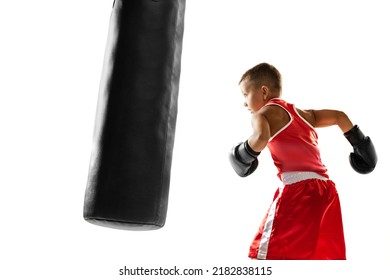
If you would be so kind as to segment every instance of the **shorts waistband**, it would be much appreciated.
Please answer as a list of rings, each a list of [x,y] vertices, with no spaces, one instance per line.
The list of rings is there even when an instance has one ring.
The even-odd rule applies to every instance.
[[[293,184],[297,182],[309,179],[314,179],[327,180],[329,179],[325,177],[320,175],[317,173],[309,171],[299,171],[295,172],[285,172],[281,174],[281,179],[284,185],[288,185]]]

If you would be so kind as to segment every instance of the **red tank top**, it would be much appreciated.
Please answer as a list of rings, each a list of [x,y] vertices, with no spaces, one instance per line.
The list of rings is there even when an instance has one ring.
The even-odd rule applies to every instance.
[[[294,105],[287,102],[281,99],[276,98],[271,100],[264,106],[279,106],[282,108],[289,114],[290,122],[272,136],[267,145],[269,149],[275,165],[278,170],[278,176],[280,179],[283,172],[300,171],[310,171],[315,172],[327,178],[329,178],[327,174],[327,169],[322,163],[318,146],[318,136],[313,126],[302,117],[298,113]]]

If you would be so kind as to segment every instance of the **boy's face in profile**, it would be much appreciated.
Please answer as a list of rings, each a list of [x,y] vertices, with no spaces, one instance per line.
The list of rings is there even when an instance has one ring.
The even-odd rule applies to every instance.
[[[259,88],[256,87],[254,82],[248,81],[248,79],[243,80],[240,84],[241,91],[245,99],[244,106],[247,107],[250,112],[253,113],[261,109],[265,104],[267,99],[268,93],[268,89],[269,88],[264,85],[263,85]]]

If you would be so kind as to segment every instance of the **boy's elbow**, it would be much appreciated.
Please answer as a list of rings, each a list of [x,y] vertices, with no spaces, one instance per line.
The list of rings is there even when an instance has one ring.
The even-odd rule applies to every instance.
[[[260,134],[255,134],[251,136],[248,142],[252,149],[258,152],[261,152],[267,145],[270,138],[270,135],[268,135],[264,133]]]
[[[342,120],[349,117],[347,115],[344,111],[339,110],[337,111],[336,111],[338,115],[338,118]]]

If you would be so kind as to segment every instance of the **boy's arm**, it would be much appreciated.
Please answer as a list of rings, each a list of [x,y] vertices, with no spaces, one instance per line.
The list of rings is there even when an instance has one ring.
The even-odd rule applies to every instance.
[[[375,168],[377,161],[377,156],[375,148],[370,138],[370,137],[364,135],[363,133],[357,125],[353,125],[348,116],[344,112],[335,110],[310,110],[302,111],[298,112],[315,127],[325,127],[333,125],[338,125],[353,148],[353,153],[351,153],[349,159],[352,167],[357,173],[366,174],[372,172]]]
[[[257,157],[267,144],[268,140],[270,137],[270,127],[268,121],[265,116],[257,112],[253,115],[252,120],[253,134],[244,142],[242,142],[232,148],[229,157],[230,162],[233,168],[239,176],[244,177],[248,176],[256,170],[258,166],[258,161]]]
[[[314,127],[326,127],[334,125],[338,125],[341,130],[344,133],[350,130],[353,126],[353,125],[348,116],[344,112],[336,110],[299,110],[298,108],[298,112]]]
[[[268,120],[265,115],[259,112],[256,112],[252,117],[252,123],[253,133],[248,139],[248,143],[251,148],[255,151],[257,152],[261,152],[266,146],[271,136],[270,127],[269,121]]]

